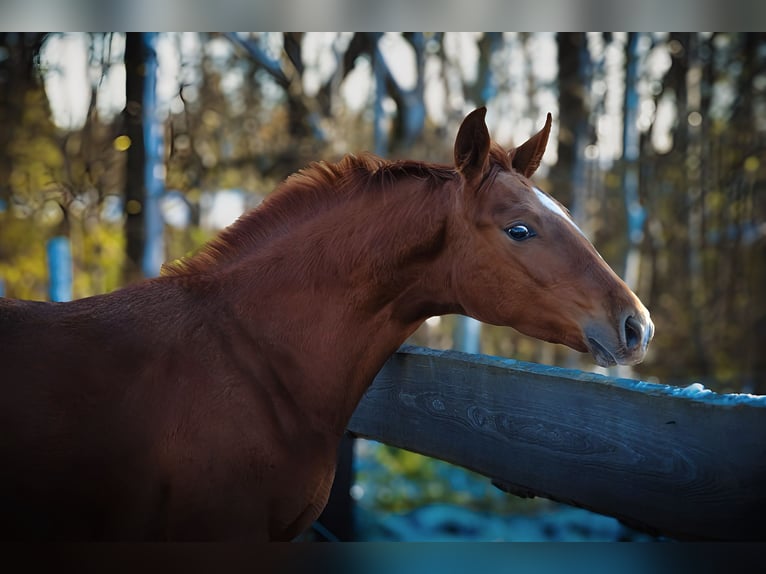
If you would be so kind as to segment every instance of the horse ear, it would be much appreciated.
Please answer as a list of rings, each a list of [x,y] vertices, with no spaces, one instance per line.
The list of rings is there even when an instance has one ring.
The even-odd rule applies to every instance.
[[[510,152],[512,160],[512,166],[526,177],[531,177],[539,166],[547,144],[551,128],[552,116],[548,113],[545,125],[540,131],[520,146]]]
[[[466,180],[471,181],[481,177],[487,169],[490,144],[490,135],[485,123],[486,107],[480,107],[469,114],[463,121],[460,127],[455,141],[454,156],[456,168]]]

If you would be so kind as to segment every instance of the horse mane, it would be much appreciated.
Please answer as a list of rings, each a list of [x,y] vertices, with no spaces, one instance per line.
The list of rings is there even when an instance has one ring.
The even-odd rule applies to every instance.
[[[181,276],[208,272],[217,265],[235,260],[242,254],[261,247],[270,239],[285,234],[298,223],[309,220],[319,213],[359,194],[374,193],[393,186],[405,178],[416,179],[426,183],[442,185],[445,181],[457,180],[459,176],[452,166],[406,160],[390,161],[368,153],[357,155],[349,154],[336,163],[315,162],[288,177],[257,207],[244,214],[235,222],[206,244],[194,255],[163,265],[162,276]],[[507,154],[502,152],[503,157],[507,159]]]

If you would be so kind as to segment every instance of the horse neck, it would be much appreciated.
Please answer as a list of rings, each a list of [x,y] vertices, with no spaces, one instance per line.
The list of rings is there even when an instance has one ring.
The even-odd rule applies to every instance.
[[[422,182],[376,193],[369,192],[298,225],[291,234],[268,243],[265,249],[245,258],[229,272],[237,315],[256,340],[261,341],[264,360],[271,361],[270,368],[297,399],[303,400],[316,424],[341,434],[363,394],[386,360],[428,316],[459,311],[454,304],[449,258],[450,200],[456,192],[448,181],[442,189],[432,190]]]

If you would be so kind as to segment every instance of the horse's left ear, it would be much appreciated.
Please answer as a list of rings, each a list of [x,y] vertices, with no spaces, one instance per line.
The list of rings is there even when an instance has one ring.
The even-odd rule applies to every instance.
[[[483,176],[487,168],[490,145],[490,135],[485,123],[486,107],[481,107],[470,113],[463,121],[460,127],[456,138],[454,152],[455,166],[467,181],[475,181]]]
[[[512,162],[512,166],[526,177],[531,177],[540,165],[542,157],[545,151],[551,129],[552,117],[548,112],[545,125],[540,131],[520,146],[510,152]]]

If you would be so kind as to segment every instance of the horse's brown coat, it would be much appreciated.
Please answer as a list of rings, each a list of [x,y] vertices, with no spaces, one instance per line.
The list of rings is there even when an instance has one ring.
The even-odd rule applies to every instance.
[[[463,313],[585,351],[596,341],[616,361],[631,363],[642,359],[653,330],[646,309],[572,226],[540,205],[528,180],[541,160],[551,124],[511,154],[489,141],[482,108],[465,119],[455,145],[456,168],[412,162],[388,162],[372,156],[348,157],[336,164],[317,163],[289,178],[258,208],[249,213],[191,259],[168,266],[163,276],[105,295],[59,304],[0,299],[0,373],[3,385],[0,407],[0,501],[3,538],[92,540],[107,539],[217,539],[290,540],[309,526],[323,508],[332,482],[338,441],[356,405],[385,360],[429,315]],[[516,243],[503,230],[519,220],[535,228],[539,237]],[[626,344],[624,317],[632,316],[642,324],[640,345]]]

